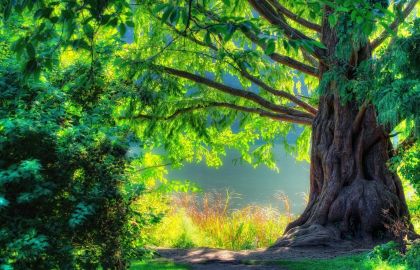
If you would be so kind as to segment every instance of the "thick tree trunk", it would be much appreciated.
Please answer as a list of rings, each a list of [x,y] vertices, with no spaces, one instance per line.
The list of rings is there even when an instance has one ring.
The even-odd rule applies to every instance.
[[[313,122],[311,158],[310,189],[309,203],[301,216],[296,220],[288,225],[284,236],[278,240],[275,246],[306,246],[310,245],[349,246],[364,244],[370,245],[377,241],[400,237],[412,229],[401,182],[397,175],[388,169],[387,164],[390,158],[392,147],[389,137],[390,131],[379,125],[374,107],[367,102],[359,108],[357,102],[340,100],[337,81],[330,81],[319,101],[319,110]],[[336,29],[331,29],[327,19],[332,10],[326,5],[323,19],[321,39],[328,51],[319,68],[321,81],[328,70],[342,70],[340,76],[344,76],[349,80],[355,80],[356,69],[361,62],[372,57],[369,45],[352,44],[348,47],[353,49],[348,59],[336,55],[337,47],[341,38]],[[346,27],[345,22],[341,27]],[[352,31],[350,27],[347,32]],[[352,42],[352,38],[347,42]]]
[[[395,221],[410,227],[409,216],[400,179],[388,169],[386,164],[390,157],[392,146],[388,136],[383,127],[378,125],[374,108],[370,105],[364,106],[359,110],[355,103],[341,104],[339,98],[332,94],[321,98],[318,114],[313,123],[309,203],[301,216],[287,227],[285,235],[277,242],[276,246],[334,245],[370,243],[375,240],[388,239],[393,237],[388,228]]]

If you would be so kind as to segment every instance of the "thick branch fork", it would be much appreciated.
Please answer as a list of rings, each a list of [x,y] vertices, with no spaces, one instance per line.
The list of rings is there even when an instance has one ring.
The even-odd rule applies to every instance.
[[[304,73],[315,77],[319,77],[319,73],[317,68],[307,65],[290,57],[276,53],[275,52],[268,55],[274,61],[278,63],[283,64],[287,66],[295,69]],[[266,45],[261,42],[257,35],[253,33],[244,27],[241,27],[241,30],[247,38],[251,40],[252,42],[260,47],[265,51]]]
[[[282,29],[287,37],[291,39],[298,39],[310,41],[315,41],[298,30],[292,27],[278,16],[277,16],[276,12],[270,4],[265,0],[247,0],[255,9],[260,14],[268,21],[272,24],[277,26]],[[319,59],[323,59],[326,53],[325,49],[315,48],[313,54],[315,56]]]

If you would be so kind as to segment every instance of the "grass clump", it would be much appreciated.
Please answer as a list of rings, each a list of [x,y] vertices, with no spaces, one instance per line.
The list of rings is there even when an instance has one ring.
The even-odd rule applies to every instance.
[[[167,262],[149,261],[139,260],[141,261],[136,261],[131,264],[130,270],[187,270],[192,269],[188,266],[179,264],[176,264],[172,262]]]
[[[293,261],[279,261],[277,264],[285,267],[290,270],[304,270],[308,269],[315,270],[326,270],[330,269],[339,270],[409,270],[405,265],[391,265],[389,262],[377,259],[369,259],[364,255],[357,255],[353,256],[341,257],[333,259],[317,259]]]
[[[289,203],[286,197],[283,197],[286,213],[281,213],[278,209],[254,205],[250,205],[241,209],[230,210],[230,206],[231,194],[207,193],[201,196],[194,194],[184,194],[173,195],[170,209],[163,219],[161,223],[151,228],[148,232],[151,239],[151,243],[157,246],[184,248],[198,247],[202,246],[235,250],[251,249],[269,246],[274,243],[283,232],[288,223],[291,221],[292,216],[288,207]]]
[[[407,254],[401,254],[398,250],[398,245],[394,242],[389,242],[389,243],[377,246],[370,252],[366,254],[339,257],[332,259],[309,259],[294,261],[288,260],[277,261],[276,264],[285,267],[290,270],[302,270],[306,269],[317,270],[326,270],[330,269],[339,270],[413,270],[420,269],[420,247],[419,243],[411,243],[406,253]]]

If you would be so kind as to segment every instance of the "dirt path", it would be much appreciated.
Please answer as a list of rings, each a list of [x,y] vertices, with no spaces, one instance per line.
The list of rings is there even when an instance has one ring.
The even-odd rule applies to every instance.
[[[340,250],[336,249],[317,247],[311,248],[286,248],[264,249],[241,251],[234,251],[206,248],[183,249],[161,248],[157,249],[158,253],[163,258],[171,260],[177,263],[181,263],[191,265],[193,269],[204,270],[238,270],[242,269],[247,270],[275,270],[286,270],[286,269],[273,264],[273,261],[280,260],[299,260],[307,258],[333,258],[338,256],[354,254],[367,251],[367,249]]]

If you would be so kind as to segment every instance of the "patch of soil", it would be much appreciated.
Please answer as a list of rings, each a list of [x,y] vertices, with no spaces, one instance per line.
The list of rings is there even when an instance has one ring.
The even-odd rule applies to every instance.
[[[286,270],[286,269],[269,263],[278,260],[324,259],[333,258],[339,256],[356,254],[370,250],[368,249],[343,249],[324,247],[310,247],[306,248],[290,247],[280,247],[278,248],[260,249],[254,250],[234,251],[218,249],[208,248],[178,249],[172,248],[158,248],[156,252],[163,258],[171,260],[175,262],[190,265],[195,269],[202,270],[216,270],[220,269],[227,270],[241,270],[239,269],[251,270],[255,269],[262,270]]]

